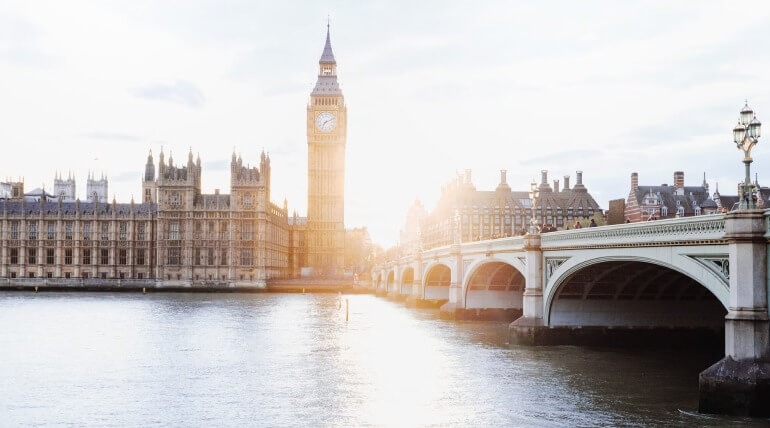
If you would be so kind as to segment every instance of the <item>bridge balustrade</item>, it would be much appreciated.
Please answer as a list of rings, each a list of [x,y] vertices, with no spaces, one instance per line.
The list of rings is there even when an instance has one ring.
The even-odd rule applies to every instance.
[[[602,246],[611,245],[617,246],[640,245],[647,245],[661,243],[675,244],[679,242],[704,242],[723,241],[725,232],[725,214],[712,214],[699,216],[614,225],[552,232],[541,235],[541,249],[546,250],[553,248]]]

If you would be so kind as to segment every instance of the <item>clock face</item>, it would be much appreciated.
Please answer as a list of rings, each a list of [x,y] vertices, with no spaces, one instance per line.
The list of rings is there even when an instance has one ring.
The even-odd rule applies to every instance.
[[[336,117],[333,113],[327,112],[322,112],[317,115],[316,120],[316,125],[317,129],[323,132],[329,132],[333,130],[336,126]]]

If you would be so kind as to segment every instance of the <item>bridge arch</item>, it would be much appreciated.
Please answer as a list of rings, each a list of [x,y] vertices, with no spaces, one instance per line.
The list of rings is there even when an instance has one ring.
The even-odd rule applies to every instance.
[[[518,267],[507,261],[495,258],[488,258],[477,262],[470,267],[469,271],[465,276],[465,281],[463,285],[464,300],[466,309],[522,309],[525,280],[522,267]]]
[[[704,327],[719,329],[723,328],[729,294],[725,282],[713,274],[705,275],[658,259],[642,257],[612,256],[581,260],[569,260],[553,272],[553,276],[548,281],[544,295],[544,322],[550,326],[653,327],[673,327],[677,328]]]
[[[449,300],[449,288],[451,281],[451,271],[450,267],[443,263],[437,262],[433,262],[426,267],[423,280],[423,294],[422,298],[426,300]]]
[[[412,292],[414,280],[414,271],[413,267],[409,266],[403,270],[401,274],[399,292],[401,294],[411,294]]]
[[[396,284],[395,283],[395,274],[393,270],[389,270],[387,274],[386,280],[385,285],[386,283],[386,291],[388,292],[395,291]]]

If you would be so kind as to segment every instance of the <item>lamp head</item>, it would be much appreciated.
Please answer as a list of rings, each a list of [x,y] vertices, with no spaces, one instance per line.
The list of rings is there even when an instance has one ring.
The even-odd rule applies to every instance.
[[[733,132],[734,142],[739,146],[740,146],[744,139],[746,134],[746,127],[742,124],[740,122],[734,127]]]
[[[740,123],[743,125],[748,125],[754,116],[754,113],[752,109],[746,103],[740,112]]]
[[[755,116],[751,121],[748,126],[748,134],[752,139],[756,141],[761,135],[761,123]]]

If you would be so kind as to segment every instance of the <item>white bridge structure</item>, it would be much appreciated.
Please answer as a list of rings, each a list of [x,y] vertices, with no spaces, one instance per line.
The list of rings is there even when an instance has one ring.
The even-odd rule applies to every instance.
[[[427,250],[386,263],[373,270],[372,279],[378,293],[417,304],[441,304],[441,316],[453,319],[505,318],[514,320],[510,326],[510,343],[538,345],[592,342],[597,336],[612,340],[620,332],[629,335],[656,332],[711,332],[713,338],[724,333],[725,358],[701,374],[701,409],[705,411],[756,414],[770,414],[770,348],[768,344],[768,269],[770,230],[770,211],[754,209],[720,214],[561,231],[473,242],[461,243]]]

